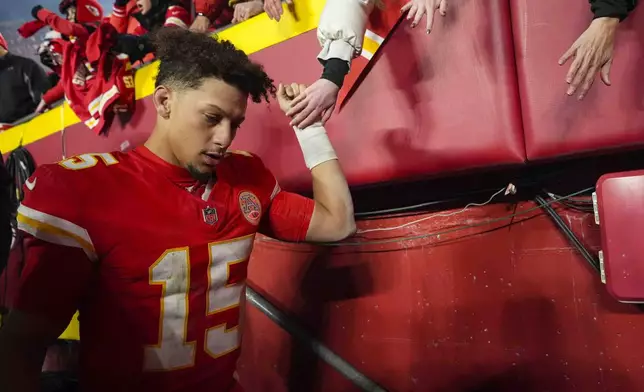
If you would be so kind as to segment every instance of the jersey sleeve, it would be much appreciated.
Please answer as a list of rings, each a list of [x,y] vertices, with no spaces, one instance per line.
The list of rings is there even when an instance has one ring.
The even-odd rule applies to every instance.
[[[238,163],[231,166],[232,170],[227,173],[232,178],[239,178],[238,173],[246,173],[243,180],[248,185],[252,182],[252,188],[257,190],[265,209],[259,227],[260,233],[285,241],[301,242],[305,240],[309,225],[312,217],[315,204],[313,200],[297,194],[283,191],[275,177],[258,156],[247,151],[230,151],[235,156],[233,162]]]
[[[109,23],[121,34],[126,33],[128,24],[129,17],[128,8],[128,3],[122,4],[122,2],[115,2],[113,6],[112,12],[109,19]]]
[[[164,23],[164,27],[169,27],[171,26],[184,28],[188,28],[190,21],[190,14],[183,6],[174,4],[169,6],[166,12],[166,18]]]
[[[297,194],[279,190],[273,198],[267,212],[264,217],[260,231],[264,234],[274,237],[281,240],[297,242],[304,241],[311,221],[315,204],[313,200]]]
[[[87,30],[82,24],[71,22],[59,16],[53,12],[42,7],[37,13],[38,19],[48,25],[54,30],[68,36],[83,37],[89,36],[89,32]]]
[[[263,179],[262,182],[270,192],[268,208],[263,217],[260,227],[260,233],[285,241],[300,242],[305,240],[313,213],[315,202],[311,199],[294,193],[283,191],[274,175],[266,168],[258,157],[255,157],[261,166],[260,175]]]
[[[14,307],[25,312],[40,314],[54,321],[64,323],[69,321],[89,283],[93,266],[97,259],[96,252],[88,232],[83,226],[83,209],[82,196],[85,192],[77,186],[77,179],[68,177],[65,169],[56,165],[46,165],[38,168],[30,179],[25,182],[25,197],[17,212],[18,229],[25,233],[24,255],[25,263]]]
[[[198,13],[208,16],[213,13],[216,7],[216,0],[194,0],[194,4],[195,12]]]
[[[89,285],[92,271],[92,265],[86,254],[78,248],[59,245],[30,235],[25,235],[23,239],[24,243],[24,263],[18,287],[12,308],[26,313],[40,315],[57,324],[63,326],[67,324],[81,305],[81,300]]]
[[[50,89],[46,91],[42,98],[48,106],[64,98],[64,84],[61,78],[57,84]]]

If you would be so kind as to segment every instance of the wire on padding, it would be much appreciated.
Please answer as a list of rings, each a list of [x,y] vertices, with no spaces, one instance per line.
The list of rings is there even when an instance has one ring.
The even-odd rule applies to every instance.
[[[470,203],[460,210],[448,213],[436,213],[420,219],[397,226],[392,227],[374,228],[375,229],[358,230],[356,234],[362,234],[372,232],[384,231],[388,231],[400,229],[409,226],[434,218],[439,217],[448,217],[456,215],[463,213],[467,210],[472,207],[481,207],[491,203],[493,199],[497,196],[502,193],[508,194],[512,194],[516,193],[516,189],[513,184],[509,184],[509,185],[499,190],[495,193],[486,201],[482,203]]]

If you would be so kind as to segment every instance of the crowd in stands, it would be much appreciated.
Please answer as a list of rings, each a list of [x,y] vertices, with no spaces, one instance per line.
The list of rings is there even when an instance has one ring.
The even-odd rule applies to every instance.
[[[232,23],[240,23],[265,11],[263,0],[115,0],[109,16],[96,0],[62,0],[57,10],[49,10],[39,6],[32,8],[32,19],[19,27],[18,34],[25,39],[32,39],[44,29],[48,29],[36,52],[44,68],[31,59],[12,53],[6,40],[0,34],[0,129],[6,129],[29,114],[44,112],[64,98],[86,126],[99,134],[103,131],[114,113],[130,113],[134,102],[134,68],[154,59],[153,33],[161,27],[189,28],[201,32],[215,31]]]

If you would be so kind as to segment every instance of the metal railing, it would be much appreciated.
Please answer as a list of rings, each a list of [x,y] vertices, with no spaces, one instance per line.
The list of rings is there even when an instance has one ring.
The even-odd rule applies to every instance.
[[[341,374],[355,385],[364,391],[373,392],[387,392],[386,390],[360,372],[348,362],[335,353],[321,342],[315,338],[294,320],[287,315],[250,287],[246,286],[246,297],[247,301],[263,313],[274,322],[296,339],[299,343],[308,348],[322,360]]]

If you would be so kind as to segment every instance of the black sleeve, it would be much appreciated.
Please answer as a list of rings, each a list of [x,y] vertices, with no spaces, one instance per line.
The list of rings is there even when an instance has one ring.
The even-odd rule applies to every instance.
[[[29,92],[32,97],[34,103],[39,104],[44,93],[52,87],[46,74],[43,68],[34,61],[30,59],[26,59],[23,63],[23,74],[26,83],[29,87]]]
[[[154,53],[154,47],[148,34],[140,36],[125,34],[120,34],[117,39],[117,41],[112,50],[114,53],[124,53],[128,55],[132,63],[141,60],[149,53]]]
[[[326,79],[336,84],[341,89],[345,76],[349,73],[349,65],[346,61],[339,59],[335,58],[331,58],[323,62],[324,69],[321,78]]]
[[[591,6],[591,10],[594,14],[594,18],[607,17],[614,17],[619,18],[621,22],[632,12],[636,5],[638,0],[589,0]]]

